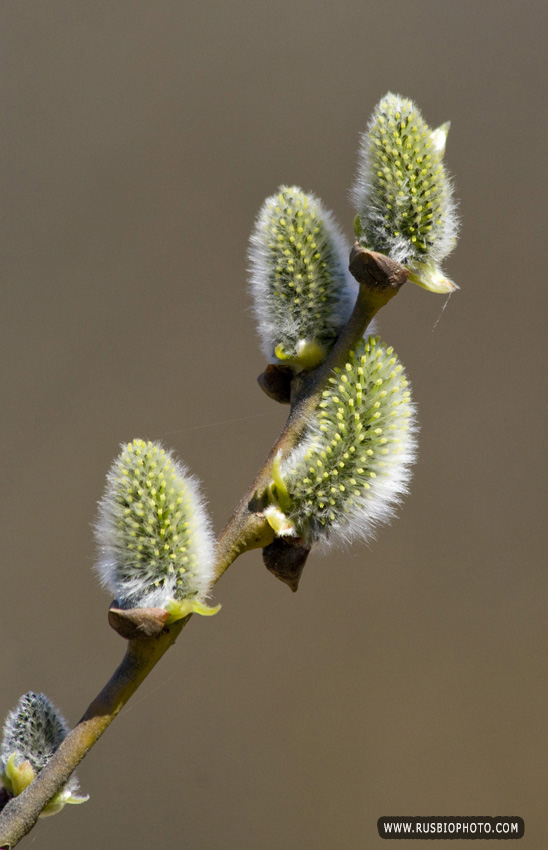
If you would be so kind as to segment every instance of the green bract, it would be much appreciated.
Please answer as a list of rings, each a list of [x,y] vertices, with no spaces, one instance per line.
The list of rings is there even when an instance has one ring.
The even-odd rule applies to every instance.
[[[406,490],[415,453],[415,423],[408,382],[392,348],[385,348],[375,336],[361,341],[350,352],[344,368],[334,370],[312,420],[297,447],[285,458],[278,456],[273,469],[273,478],[269,493],[270,504],[264,513],[279,536],[297,536],[309,542],[336,537],[368,537],[378,523],[386,521]]]

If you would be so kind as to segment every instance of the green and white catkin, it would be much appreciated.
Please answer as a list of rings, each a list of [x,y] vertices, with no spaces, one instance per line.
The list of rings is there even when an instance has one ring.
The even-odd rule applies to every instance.
[[[282,362],[293,367],[295,371],[314,368],[324,359],[350,315],[357,296],[357,285],[348,271],[349,248],[331,214],[313,194],[304,192],[298,187],[281,186],[277,193],[266,199],[257,218],[250,240],[249,259],[251,286],[263,351],[269,362]]]
[[[184,466],[159,444],[136,439],[122,447],[107,476],[106,491],[99,505],[99,515],[95,530],[100,553],[97,569],[104,585],[108,587],[120,608],[145,607],[160,607],[168,610],[173,621],[190,613],[213,614],[219,609],[206,607],[205,600],[214,578],[214,543],[209,520],[197,483]]]
[[[4,726],[2,743],[0,749],[0,781],[10,796],[18,796],[33,780],[47,764],[68,733],[69,727],[62,716],[45,695],[28,692],[21,697],[15,709],[8,714]],[[72,775],[67,783],[53,798],[42,812],[41,817],[57,813],[67,804],[78,804],[86,801],[89,797],[76,794],[79,787],[76,777]]]
[[[407,489],[416,450],[416,421],[408,382],[392,348],[386,348],[377,337],[370,336],[367,340],[360,340],[350,352],[343,368],[334,369],[311,421],[297,446],[285,457],[278,455],[273,466],[273,477],[268,494],[270,502],[264,514],[278,535],[301,537],[306,543],[370,537],[378,524],[388,521]]]
[[[440,264],[456,244],[458,225],[451,184],[444,167],[443,158],[449,122],[433,131],[426,123],[419,110],[411,100],[389,93],[379,103],[361,140],[358,169],[352,195],[358,213],[355,224],[357,236],[363,247],[385,254],[408,268],[411,273],[410,279],[429,290],[437,292],[450,292],[458,287],[441,272]]]

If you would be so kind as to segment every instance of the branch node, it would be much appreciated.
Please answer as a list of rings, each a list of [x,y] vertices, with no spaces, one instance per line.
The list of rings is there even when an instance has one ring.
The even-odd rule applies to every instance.
[[[162,608],[144,608],[118,609],[113,602],[108,613],[108,621],[110,626],[122,637],[128,640],[146,637],[155,637],[163,631],[170,615],[168,611]]]
[[[349,270],[359,283],[375,289],[394,289],[392,294],[396,294],[409,277],[409,271],[399,263],[380,253],[364,249],[357,241],[350,252]]]

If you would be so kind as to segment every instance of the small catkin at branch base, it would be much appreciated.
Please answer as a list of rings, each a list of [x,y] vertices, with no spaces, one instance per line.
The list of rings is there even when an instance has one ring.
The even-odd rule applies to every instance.
[[[129,641],[124,659],[98,696],[93,701],[76,727],[69,732],[36,778],[20,795],[9,802],[0,814],[0,848],[5,847],[13,848],[33,827],[47,805],[70,779],[74,770],[90,750],[165,653],[173,644],[188,621],[188,617],[165,628],[157,637]]]
[[[28,692],[21,697],[15,709],[8,714],[4,726],[2,743],[0,749],[0,781],[8,797],[14,798],[19,796],[35,779],[44,769],[69,733],[68,725],[60,713],[45,695]],[[56,814],[61,811],[66,804],[78,804],[87,801],[88,797],[77,794],[79,784],[76,776],[72,775],[66,784],[58,791],[41,812],[40,817]]]

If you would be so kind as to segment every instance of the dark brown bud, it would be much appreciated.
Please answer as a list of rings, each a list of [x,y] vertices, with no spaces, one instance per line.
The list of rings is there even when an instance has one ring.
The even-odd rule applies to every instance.
[[[271,398],[276,401],[283,404],[289,404],[291,395],[291,382],[293,375],[293,370],[289,366],[274,364],[269,364],[257,380],[263,392]]]
[[[280,580],[289,586],[293,593],[297,591],[302,572],[311,548],[303,545],[301,539],[277,538],[272,543],[263,549],[263,560],[268,570]]]

